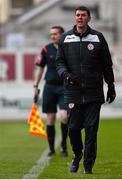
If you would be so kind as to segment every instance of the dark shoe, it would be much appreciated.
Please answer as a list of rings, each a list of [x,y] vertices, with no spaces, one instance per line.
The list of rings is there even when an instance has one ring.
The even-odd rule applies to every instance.
[[[47,156],[50,157],[54,155],[55,155],[55,151],[50,151]]]
[[[61,141],[61,154],[63,157],[67,157],[68,155],[66,143],[62,143]]]
[[[82,173],[87,174],[92,174],[92,169],[91,168],[89,169],[84,169],[84,172]]]
[[[61,150],[61,154],[63,157],[67,157],[68,155],[68,154],[67,150]]]
[[[77,172],[79,168],[79,164],[82,157],[83,156],[75,156],[71,163],[70,168],[70,172],[76,173]]]

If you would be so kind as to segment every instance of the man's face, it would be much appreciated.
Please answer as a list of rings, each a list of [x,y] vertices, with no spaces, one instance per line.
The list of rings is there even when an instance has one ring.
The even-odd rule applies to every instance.
[[[59,29],[51,29],[50,31],[50,35],[52,43],[57,44],[59,43],[60,37],[61,35]]]
[[[77,27],[82,28],[86,27],[87,26],[89,21],[90,21],[91,17],[87,14],[87,11],[77,10],[75,15],[76,23]]]

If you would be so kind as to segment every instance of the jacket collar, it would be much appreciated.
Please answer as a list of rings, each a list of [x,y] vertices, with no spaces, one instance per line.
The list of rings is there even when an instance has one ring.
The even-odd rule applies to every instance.
[[[77,31],[76,26],[76,24],[73,28],[73,33],[77,36],[84,37],[88,35],[91,29],[88,25],[87,29],[82,35]]]

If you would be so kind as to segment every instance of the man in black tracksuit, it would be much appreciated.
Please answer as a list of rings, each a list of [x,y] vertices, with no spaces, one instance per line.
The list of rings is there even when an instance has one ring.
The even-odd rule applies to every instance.
[[[104,103],[103,82],[103,78],[108,85],[107,100],[110,104],[114,100],[116,95],[114,85],[114,77],[112,67],[112,62],[111,57],[107,43],[102,33],[94,30],[87,25],[90,20],[90,12],[87,7],[81,6],[76,9],[75,12],[76,25],[69,31],[63,34],[61,38],[57,55],[56,60],[56,64],[58,73],[64,80],[64,101],[67,105],[68,115],[68,121],[69,135],[72,148],[75,155],[70,167],[70,172],[77,172],[82,155],[84,154],[84,159],[83,163],[84,167],[84,173],[87,174],[92,173],[92,169],[95,161],[97,148],[97,133],[98,129],[101,104]],[[85,131],[85,139],[84,146],[82,142],[81,131],[84,127]],[[84,153],[82,152],[84,147]]]
[[[34,101],[36,102],[38,98],[39,93],[37,92],[39,91],[38,87],[44,71],[44,68],[47,67],[45,77],[45,81],[46,81],[43,92],[43,96],[42,111],[47,114],[47,119],[46,121],[47,125],[47,129],[48,141],[50,152],[49,150],[48,156],[56,155],[55,154],[55,124],[56,118],[57,106],[59,106],[61,119],[61,134],[62,138],[61,143],[61,155],[63,156],[67,156],[67,145],[66,147],[67,132],[68,128],[67,127],[67,114],[66,109],[64,103],[64,93],[63,82],[61,78],[56,71],[55,60],[58,47],[59,40],[61,35],[64,31],[64,29],[60,26],[55,26],[51,28],[50,33],[50,37],[52,42],[48,44],[43,48],[38,57],[35,64],[35,69],[34,88]]]

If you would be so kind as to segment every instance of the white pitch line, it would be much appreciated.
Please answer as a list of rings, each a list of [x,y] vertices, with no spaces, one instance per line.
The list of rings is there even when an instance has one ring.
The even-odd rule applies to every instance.
[[[46,149],[36,163],[28,172],[28,173],[23,176],[22,179],[34,179],[38,178],[38,177],[43,171],[46,166],[48,166],[49,162],[49,160],[52,158],[47,156],[49,149]],[[56,139],[55,148],[56,148],[60,145],[60,141],[61,137],[59,137]]]

